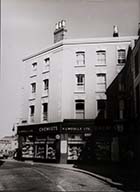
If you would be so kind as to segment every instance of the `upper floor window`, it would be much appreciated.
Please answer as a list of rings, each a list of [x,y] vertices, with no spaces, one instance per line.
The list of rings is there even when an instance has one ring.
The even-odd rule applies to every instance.
[[[50,58],[45,58],[47,59],[44,59],[46,65],[49,65],[50,63]]]
[[[81,66],[85,65],[85,52],[81,51],[77,52],[76,53],[76,64],[77,66]]]
[[[42,104],[43,110],[43,121],[47,121],[48,119],[48,103],[44,103]]]
[[[30,109],[29,112],[29,121],[33,123],[35,121],[34,117],[35,113],[35,107],[36,106],[32,105],[28,108]]]
[[[84,91],[85,87],[85,75],[83,74],[76,74],[76,80],[77,88],[76,86],[77,90],[78,91]]]
[[[32,105],[30,107],[30,116],[34,116],[35,111],[35,107],[36,106]]]
[[[85,101],[81,99],[77,100],[75,100],[75,109],[76,115],[76,119],[84,119],[85,117]]]
[[[33,71],[36,71],[37,69],[37,62],[33,62],[35,63],[32,63],[32,67]]]
[[[36,91],[36,83],[31,83],[31,89],[32,93],[35,93]]]
[[[119,50],[118,51],[118,64],[124,64],[126,59],[126,50],[125,49],[121,49]]]
[[[45,79],[44,81],[43,79],[44,89],[44,90],[48,90],[49,84],[49,79]]]
[[[97,90],[95,91],[100,92],[105,92],[106,90],[106,74],[104,73],[99,73],[98,75],[97,73],[96,80]]]
[[[97,65],[106,65],[106,51],[104,50],[98,50],[100,51],[96,51],[97,59]]]

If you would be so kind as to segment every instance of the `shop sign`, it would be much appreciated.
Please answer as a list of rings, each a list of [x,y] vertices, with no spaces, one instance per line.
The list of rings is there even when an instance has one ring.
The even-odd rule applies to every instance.
[[[49,127],[41,127],[37,130],[41,133],[42,132],[57,131],[58,130],[57,126],[53,126]]]
[[[62,130],[65,131],[77,131],[82,132],[80,131],[87,132],[91,132],[91,128],[89,127],[63,127]]]

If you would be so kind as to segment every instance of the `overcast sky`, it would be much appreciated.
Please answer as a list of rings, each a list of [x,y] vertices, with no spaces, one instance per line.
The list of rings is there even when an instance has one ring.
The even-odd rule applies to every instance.
[[[68,31],[67,34],[67,38],[79,38],[102,37],[112,36],[113,25],[115,24],[119,26],[120,36],[136,35],[137,33],[138,22],[140,21],[140,0],[1,0],[1,37],[2,43],[1,48],[1,65],[0,88],[0,138],[5,135],[11,135],[13,124],[17,121],[20,116],[21,110],[21,92],[23,76],[23,66],[22,59],[32,54],[44,49],[53,43],[53,34],[56,22],[65,18]]]

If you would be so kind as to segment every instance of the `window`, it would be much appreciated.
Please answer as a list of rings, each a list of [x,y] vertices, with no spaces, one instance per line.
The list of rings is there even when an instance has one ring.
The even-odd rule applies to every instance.
[[[84,119],[85,117],[85,101],[83,100],[75,100],[75,104],[76,114],[76,119]]]
[[[48,103],[43,103],[42,107],[43,105],[43,121],[47,121],[48,119]]]
[[[43,68],[44,72],[47,71],[51,70],[50,69],[50,58],[46,58],[45,60],[44,58],[44,64]]]
[[[33,71],[36,71],[37,69],[37,62],[33,62],[35,63],[32,63],[32,67]]]
[[[139,68],[138,55],[138,51],[137,54],[135,56],[135,76],[136,78],[139,73]]]
[[[45,58],[47,59],[44,59],[46,65],[50,65],[50,58]]]
[[[48,90],[49,84],[49,79],[45,79],[44,81],[43,79],[44,89],[44,90]]]
[[[120,64],[120,65],[125,63],[126,56],[126,52],[125,49],[121,49],[119,50],[118,51],[118,64]]]
[[[102,50],[98,50],[100,51],[96,51],[97,59],[97,65],[106,65],[106,51]]]
[[[34,117],[35,111],[35,107],[36,106],[32,105],[30,107],[30,122],[34,122]]]
[[[32,83],[31,85],[31,89],[32,93],[35,93],[36,91],[36,83]]]
[[[77,91],[84,91],[85,85],[85,75],[83,74],[76,74],[76,81],[77,87]]]
[[[85,52],[76,52],[76,62],[77,66],[81,66],[85,65]]]
[[[105,92],[106,90],[106,74],[102,73],[98,73],[100,74],[97,74],[96,79],[96,84],[97,88],[96,91],[99,92]]]
[[[34,116],[35,108],[35,106],[33,105],[31,106],[30,107],[30,116]]]

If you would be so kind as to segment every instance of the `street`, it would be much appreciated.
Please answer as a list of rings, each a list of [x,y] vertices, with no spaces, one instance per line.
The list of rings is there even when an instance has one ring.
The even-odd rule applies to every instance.
[[[61,168],[48,166],[44,164],[32,163],[33,162],[28,163],[24,162],[8,161],[0,161],[0,191],[11,191],[18,192],[27,191],[25,192],[31,191],[36,192],[57,191],[93,191],[98,192],[102,191],[113,192],[119,192],[123,191],[114,187],[112,187],[108,184],[89,175],[83,173],[77,172],[74,171]]]

